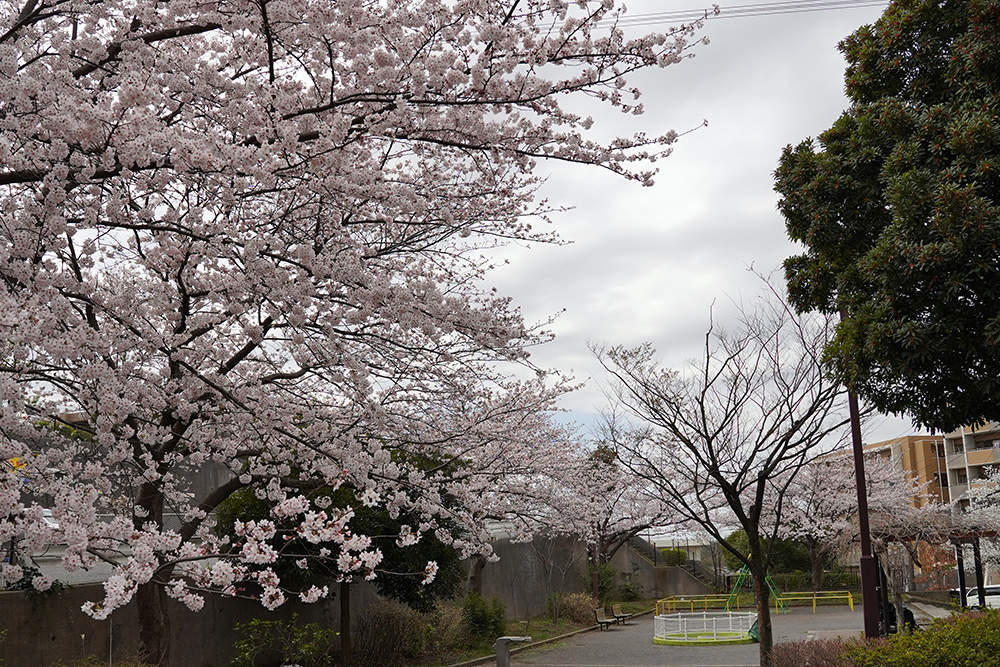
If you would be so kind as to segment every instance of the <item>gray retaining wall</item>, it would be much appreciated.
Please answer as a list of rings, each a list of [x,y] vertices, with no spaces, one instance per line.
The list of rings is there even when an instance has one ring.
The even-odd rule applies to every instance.
[[[88,655],[123,660],[136,656],[138,627],[134,602],[114,612],[109,620],[95,621],[80,610],[85,601],[97,601],[104,595],[101,583],[74,586],[55,593],[0,592],[0,631],[6,632],[0,644],[0,664],[4,667],[48,667],[59,660],[69,664]],[[505,603],[509,619],[522,620],[547,613],[547,597],[554,593],[590,592],[585,545],[576,540],[537,538],[529,544],[515,544],[503,539],[494,545],[500,561],[486,564],[483,573],[483,593],[488,599],[495,595]],[[270,613],[254,601],[207,596],[203,610],[193,613],[177,601],[167,600],[172,634],[170,667],[226,667],[233,656],[233,644],[240,637],[234,626],[255,618],[287,620],[295,612],[303,623],[317,622],[324,627],[339,629],[340,601],[336,598],[313,604],[290,602]],[[623,578],[639,584],[645,597],[663,597],[675,594],[709,593],[702,583],[680,567],[657,568],[630,549],[623,546],[612,562]],[[378,599],[373,584],[362,583],[351,586],[351,619],[355,624],[365,607]]]

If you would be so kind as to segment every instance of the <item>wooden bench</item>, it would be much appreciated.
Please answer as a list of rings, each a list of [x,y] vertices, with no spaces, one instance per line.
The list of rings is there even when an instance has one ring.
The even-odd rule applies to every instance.
[[[621,622],[622,625],[626,624],[627,619],[631,618],[632,614],[623,612],[620,605],[612,605],[612,615],[614,618],[616,623]]]
[[[606,629],[612,625],[618,623],[616,619],[607,617],[603,607],[595,609],[595,614],[597,622],[602,630]]]

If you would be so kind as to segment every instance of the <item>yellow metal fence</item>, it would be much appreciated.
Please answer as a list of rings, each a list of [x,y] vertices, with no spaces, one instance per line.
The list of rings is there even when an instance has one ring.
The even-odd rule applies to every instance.
[[[722,595],[687,595],[667,597],[656,602],[656,615],[661,615],[686,611],[693,612],[697,610],[702,611],[710,609],[718,609],[731,610],[728,603],[730,596]],[[811,603],[814,614],[818,605],[830,602],[845,601],[854,611],[853,594],[849,591],[822,591],[818,592],[794,592],[782,593],[780,597],[774,597],[776,612],[781,604],[799,606]],[[736,610],[740,608],[738,595],[735,604]]]

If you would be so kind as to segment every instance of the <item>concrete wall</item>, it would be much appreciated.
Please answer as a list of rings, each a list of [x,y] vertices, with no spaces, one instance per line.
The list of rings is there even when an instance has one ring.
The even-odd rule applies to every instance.
[[[626,545],[618,551],[612,561],[619,574],[619,582],[630,581],[640,586],[643,597],[658,599],[674,595],[691,595],[710,594],[715,592],[682,567],[655,567],[647,560]]]
[[[0,592],[0,630],[7,632],[0,644],[0,665],[14,667],[48,667],[59,660],[69,664],[88,655],[123,660],[136,655],[138,627],[135,602],[114,612],[109,620],[95,621],[80,610],[84,602],[100,600],[104,593],[101,583],[71,587],[57,593]],[[505,603],[509,618],[521,620],[547,613],[547,596],[554,593],[590,592],[590,581],[586,575],[587,561],[585,546],[576,540],[538,538],[529,544],[513,544],[503,539],[494,545],[500,561],[487,564],[483,571],[483,593],[488,599],[495,595]],[[316,622],[325,627],[339,629],[340,601],[335,598],[311,605],[289,602],[274,612],[268,612],[255,601],[207,596],[203,610],[194,613],[171,599],[168,603],[172,638],[170,667],[226,667],[233,656],[233,644],[241,637],[234,627],[255,618],[287,620],[295,612],[302,624]],[[707,593],[705,586],[680,567],[656,568],[625,546],[611,561],[619,572],[619,581],[630,580],[639,584],[645,597]],[[365,608],[378,599],[373,585],[364,583],[351,586],[351,619],[355,623]]]
[[[508,540],[500,540],[494,544],[494,549],[500,560],[493,563],[487,563],[483,571],[483,595],[488,598],[495,596],[506,604],[508,618],[522,620],[547,613],[547,596],[554,593],[588,592],[590,588],[586,577],[587,559],[585,547],[580,541],[564,538],[538,538],[529,543],[512,543]]]
[[[80,610],[85,601],[101,599],[104,590],[99,583],[72,587],[56,593],[41,594],[18,592],[0,592],[0,630],[7,632],[0,646],[0,664],[13,667],[48,667],[57,660],[70,663],[91,654],[103,659],[125,660],[136,655],[138,630],[135,602],[115,611],[108,620],[95,621]],[[286,620],[297,612],[301,623],[315,622],[325,627],[339,629],[339,598],[314,604],[287,603],[275,612],[269,612],[254,601],[208,596],[202,610],[194,613],[172,599],[168,601],[172,637],[170,667],[226,667],[233,656],[232,645],[241,636],[235,629],[236,625],[257,618]],[[361,610],[378,599],[370,583],[352,585],[351,597],[352,621],[356,621]]]
[[[500,557],[499,563],[487,563],[483,573],[483,594],[488,598],[496,596],[505,603],[509,618],[522,620],[547,613],[546,598],[551,593],[591,592],[591,582],[587,574],[587,556],[584,544],[576,540],[535,538],[531,543],[513,544],[503,539],[493,546]],[[710,588],[681,567],[655,567],[626,545],[615,554],[612,564],[619,574],[618,582],[631,581],[639,585],[643,596],[649,598],[661,598],[673,595],[693,595],[714,593]]]

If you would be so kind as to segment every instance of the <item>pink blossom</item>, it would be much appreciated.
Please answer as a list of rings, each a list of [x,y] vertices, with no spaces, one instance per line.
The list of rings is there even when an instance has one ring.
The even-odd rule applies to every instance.
[[[434,561],[428,561],[426,568],[425,566],[424,576],[421,582],[422,585],[429,585],[434,579],[438,571],[438,564]]]

